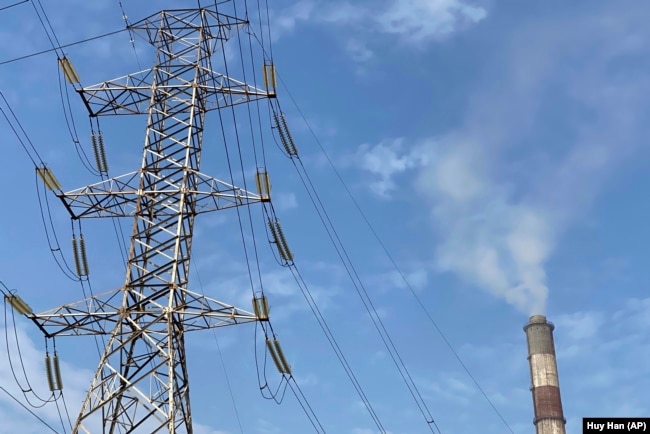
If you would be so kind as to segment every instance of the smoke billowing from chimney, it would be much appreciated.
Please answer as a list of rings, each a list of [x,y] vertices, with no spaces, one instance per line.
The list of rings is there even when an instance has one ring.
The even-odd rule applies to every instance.
[[[434,224],[442,237],[437,249],[436,262],[439,269],[455,273],[473,285],[480,287],[501,298],[526,314],[544,313],[548,294],[546,281],[545,264],[554,248],[555,226],[547,210],[533,202],[526,201],[514,196],[506,184],[500,182],[498,174],[490,163],[490,156],[486,154],[485,147],[473,142],[451,142],[447,145],[439,145],[434,154],[429,157],[420,174],[419,184],[423,192],[432,199]]]
[[[553,336],[554,325],[546,320],[544,315],[535,315],[530,317],[529,323],[524,326],[528,345],[528,357],[532,383],[531,387],[534,410],[534,423],[537,434],[566,434],[565,427],[566,421],[563,414]]]

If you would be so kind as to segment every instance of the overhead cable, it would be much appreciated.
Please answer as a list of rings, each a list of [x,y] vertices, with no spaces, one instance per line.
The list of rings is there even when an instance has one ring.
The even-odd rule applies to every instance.
[[[59,434],[59,432],[57,431],[40,417],[30,409],[21,402],[7,390],[4,387],[0,386],[0,390],[4,392],[17,403],[27,411],[33,416],[42,424],[48,428],[48,429],[57,434]]]
[[[277,75],[280,83],[286,92],[319,148],[341,184],[357,210],[375,238],[376,239],[414,298],[436,331],[441,337],[463,369],[486,400],[492,409],[510,432],[514,434],[514,432],[510,425],[485,392],[453,346],[413,288],[412,286],[379,236],[377,232],[360,206],[350,189],[345,182],[313,129],[285,83],[280,75]]]
[[[80,40],[67,44],[60,45],[56,48],[48,49],[22,56],[0,62],[0,65],[8,64],[11,63],[41,55],[47,53],[55,51],[59,49],[65,48],[77,45],[110,36],[127,31],[129,29],[122,29],[106,33],[92,37]]]

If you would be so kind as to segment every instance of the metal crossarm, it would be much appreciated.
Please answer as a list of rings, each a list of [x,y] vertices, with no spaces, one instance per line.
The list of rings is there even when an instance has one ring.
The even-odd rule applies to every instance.
[[[160,216],[176,215],[179,210],[179,203],[177,199],[182,192],[194,195],[196,199],[196,213],[199,214],[244,205],[253,204],[262,200],[259,195],[239,188],[219,180],[197,172],[191,172],[195,180],[196,189],[182,189],[181,182],[186,171],[185,167],[179,166],[172,170],[176,163],[172,161],[163,177],[158,174],[148,174],[151,178],[156,180],[157,185],[155,189],[141,191],[139,188],[141,172],[133,172],[103,181],[75,190],[57,195],[74,218],[111,217],[134,217],[140,196],[156,199],[162,208],[158,211]]]

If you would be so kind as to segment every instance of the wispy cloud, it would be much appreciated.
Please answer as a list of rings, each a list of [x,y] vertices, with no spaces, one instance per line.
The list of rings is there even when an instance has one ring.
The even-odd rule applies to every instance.
[[[403,139],[395,139],[391,140],[386,140],[376,145],[372,146],[368,144],[364,144],[359,147],[356,153],[352,158],[344,157],[345,162],[344,166],[351,164],[350,162],[355,161],[360,168],[374,175],[374,179],[368,184],[369,188],[379,197],[387,199],[390,198],[393,191],[396,187],[395,177],[410,169],[423,164],[426,160],[426,155],[416,151],[410,152],[405,150]]]
[[[373,146],[363,145],[358,148],[358,167],[377,176],[367,187],[385,200],[399,186],[399,174],[416,173],[415,186],[430,207],[431,220],[439,239],[435,262],[438,270],[453,272],[469,283],[486,289],[526,313],[543,312],[549,290],[545,268],[561,235],[588,211],[611,173],[632,155],[647,135],[647,126],[638,115],[648,110],[648,103],[638,96],[650,87],[650,79],[634,72],[625,77],[614,71],[619,62],[642,49],[634,44],[619,44],[625,33],[596,14],[592,19],[582,17],[561,28],[564,33],[548,37],[548,25],[541,23],[522,28],[526,38],[506,43],[504,50],[491,54],[499,64],[498,70],[487,67],[485,75],[487,85],[470,99],[464,124],[460,128],[435,137],[409,142],[402,138],[385,140]],[[577,26],[584,30],[575,37],[571,30]],[[581,52],[594,52],[594,56],[582,56]]]
[[[300,22],[308,21],[312,16],[316,7],[316,3],[312,0],[301,0],[279,11],[275,11],[272,15],[273,22],[272,31],[272,35],[274,39],[278,39],[285,34],[292,32]]]
[[[386,10],[379,14],[376,18],[378,28],[381,32],[389,34],[396,34],[403,37],[412,42],[420,42],[446,36],[459,29],[465,25],[478,22],[485,18],[487,14],[486,10],[480,7],[471,5],[461,0],[397,0],[391,2]]]
[[[277,9],[274,14],[274,36],[276,40],[295,29],[301,23],[336,26],[337,30],[345,29],[346,49],[355,61],[365,62],[375,55],[369,43],[376,35],[396,36],[402,41],[416,47],[421,47],[432,41],[439,40],[480,21],[486,17],[488,11],[463,0],[396,0],[384,1],[380,3],[339,1],[333,2],[321,2],[314,0],[303,0],[283,8]]]

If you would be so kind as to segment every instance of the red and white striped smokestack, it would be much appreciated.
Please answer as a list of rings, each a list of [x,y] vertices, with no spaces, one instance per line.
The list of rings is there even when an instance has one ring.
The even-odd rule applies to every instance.
[[[527,338],[528,348],[528,357],[530,368],[532,385],[531,387],[535,418],[533,422],[536,427],[537,434],[566,434],[565,427],[566,421],[563,414],[558,378],[558,374],[553,336],[554,325],[546,320],[544,315],[533,315],[524,327]]]

